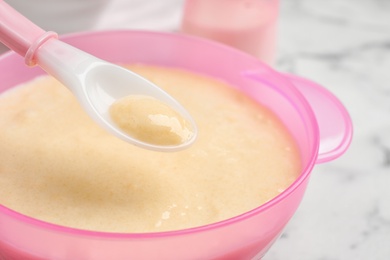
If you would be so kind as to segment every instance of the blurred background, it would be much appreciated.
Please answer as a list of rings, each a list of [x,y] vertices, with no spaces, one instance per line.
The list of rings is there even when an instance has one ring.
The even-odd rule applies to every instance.
[[[349,111],[354,124],[354,137],[350,148],[346,154],[339,159],[316,167],[312,174],[311,180],[303,202],[282,236],[271,249],[263,260],[325,260],[366,259],[385,260],[390,259],[390,0],[280,0],[275,57],[271,64],[275,69],[303,76],[323,85],[330,90],[339,98]],[[5,0],[11,5],[46,30],[53,30],[61,34],[79,31],[111,29],[132,29],[169,31],[180,32],[184,0],[86,0],[82,1],[76,0]],[[2,45],[0,52],[7,49]]]
[[[354,128],[354,135],[351,146],[345,155],[335,161],[317,166],[312,175],[306,194],[300,207],[279,241],[272,248],[264,260],[310,259],[325,260],[368,259],[383,260],[390,259],[390,0],[281,0],[277,62],[275,66],[278,70],[287,71],[307,77],[331,90],[344,104],[352,117]]]
[[[390,0],[281,0],[277,61],[275,66],[278,70],[287,71],[309,78],[321,84],[330,90],[341,100],[348,110],[352,118],[354,126],[354,137],[350,148],[344,156],[332,162],[317,166],[313,173],[303,202],[282,236],[263,260],[287,260],[291,259],[318,260],[362,260],[366,259],[385,260],[390,258],[390,32]]]

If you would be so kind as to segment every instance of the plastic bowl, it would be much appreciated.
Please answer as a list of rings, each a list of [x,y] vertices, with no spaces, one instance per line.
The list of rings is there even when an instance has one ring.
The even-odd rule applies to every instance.
[[[328,91],[314,83],[301,78],[276,72],[255,58],[232,48],[206,40],[177,34],[137,31],[107,31],[69,35],[62,38],[66,42],[106,60],[118,63],[141,63],[182,68],[225,80],[245,93],[274,111],[284,123],[299,144],[303,168],[302,172],[293,184],[277,197],[253,210],[233,218],[209,225],[178,231],[139,234],[95,232],[75,229],[48,223],[26,216],[0,205],[0,259],[131,259],[260,259],[281,233],[301,202],[311,171],[316,163],[325,162],[336,158],[345,152],[351,140],[352,133],[351,120],[342,104]],[[38,68],[28,68],[21,57],[10,52],[0,57],[0,93],[45,72]]]

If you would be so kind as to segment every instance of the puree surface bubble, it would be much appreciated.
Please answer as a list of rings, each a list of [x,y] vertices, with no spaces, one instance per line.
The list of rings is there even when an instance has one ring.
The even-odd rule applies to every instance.
[[[199,133],[196,142],[189,148],[178,152],[166,153],[142,149],[129,144],[109,134],[88,117],[69,91],[52,78],[43,76],[16,88],[0,96],[0,204],[26,215],[49,222],[81,229],[116,232],[153,232],[189,228],[224,220],[251,210],[273,198],[288,187],[301,172],[299,152],[295,142],[275,115],[222,81],[178,69],[137,65],[128,67],[160,86],[181,103],[192,116],[197,124]]]

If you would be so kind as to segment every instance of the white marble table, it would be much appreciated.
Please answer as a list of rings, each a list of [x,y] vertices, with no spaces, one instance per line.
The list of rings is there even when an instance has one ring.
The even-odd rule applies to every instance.
[[[312,174],[311,180],[303,202],[282,236],[263,260],[390,260],[390,0],[281,0],[279,50],[276,68],[305,76],[327,87],[342,101],[349,111],[354,123],[354,136],[352,144],[348,152],[338,160],[317,166]]]
[[[281,0],[278,58],[275,67],[280,70],[290,72],[307,77],[327,87],[343,102],[352,116],[355,131],[352,146],[341,159],[315,167],[303,202],[282,236],[271,249],[263,260],[390,260],[390,0]],[[133,14],[128,20],[120,20],[120,26],[106,13],[94,28],[79,28],[79,30],[93,29],[124,28],[167,30],[175,29],[179,21],[181,0],[170,0],[172,9],[156,1],[150,1],[158,4],[147,7],[144,1],[132,0],[134,4],[143,4],[143,8],[126,9],[118,0],[112,0],[108,9],[118,17]],[[26,1],[16,0],[8,0],[13,4],[25,7],[26,14],[29,9]],[[39,13],[35,17],[44,17]],[[67,32],[64,28],[60,33]]]

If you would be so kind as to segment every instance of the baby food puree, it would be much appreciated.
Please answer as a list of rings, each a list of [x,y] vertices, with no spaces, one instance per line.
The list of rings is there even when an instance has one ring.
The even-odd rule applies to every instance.
[[[279,194],[295,180],[301,171],[299,152],[296,144],[283,125],[273,113],[239,92],[222,81],[179,69],[134,65],[130,68],[160,86],[179,101],[188,110],[195,120],[199,129],[198,140],[189,148],[179,152],[165,153],[141,149],[116,138],[97,126],[84,112],[72,95],[65,87],[49,76],[42,76],[0,96],[0,203],[23,214],[45,221],[71,227],[90,230],[116,232],[153,232],[182,229],[208,224],[236,216],[261,205]]]
[[[166,104],[150,96],[138,95],[130,95],[122,98],[113,103],[109,110],[110,115],[115,124],[119,126],[123,131],[140,140],[148,143],[160,145],[177,145],[188,141],[193,135],[191,124],[176,111]]]

